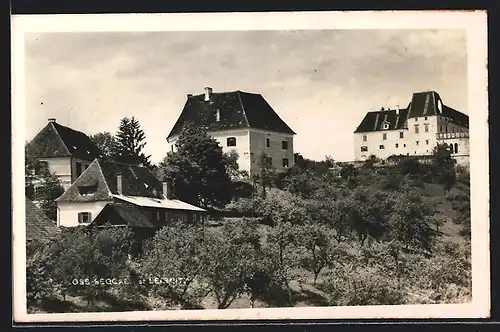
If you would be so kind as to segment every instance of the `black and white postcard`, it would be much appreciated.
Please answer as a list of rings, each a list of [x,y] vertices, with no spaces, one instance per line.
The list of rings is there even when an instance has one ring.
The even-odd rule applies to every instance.
[[[12,16],[13,240],[14,319],[18,322],[140,321],[392,318],[482,318],[490,315],[487,47],[486,13],[481,11],[331,12]]]

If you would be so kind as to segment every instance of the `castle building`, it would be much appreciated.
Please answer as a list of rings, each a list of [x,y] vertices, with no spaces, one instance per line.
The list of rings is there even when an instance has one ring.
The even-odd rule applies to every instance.
[[[239,155],[238,162],[240,170],[246,170],[251,177],[259,172],[262,152],[267,155],[267,162],[271,163],[279,173],[294,165],[294,149],[293,140],[295,133],[279,116],[267,102],[261,94],[250,93],[241,91],[215,93],[212,88],[206,86],[204,94],[193,95],[188,93],[186,102],[180,115],[167,138],[170,151],[175,151],[175,144],[183,127],[188,123],[203,127],[209,135],[216,139],[222,147],[224,152],[236,151]]]
[[[444,104],[438,93],[434,91],[414,92],[410,103],[406,108],[384,109],[368,112],[354,132],[355,161],[363,161],[373,155],[381,159],[386,159],[391,156],[427,156],[431,155],[435,146],[439,144],[446,144],[459,165],[469,166],[469,116]]]

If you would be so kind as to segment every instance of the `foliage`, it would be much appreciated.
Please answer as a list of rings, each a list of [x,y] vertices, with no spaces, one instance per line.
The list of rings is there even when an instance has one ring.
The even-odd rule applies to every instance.
[[[442,184],[444,188],[448,191],[455,185],[457,178],[456,174],[455,169],[456,160],[451,157],[451,153],[446,144],[439,144],[434,148],[431,160],[431,167],[433,171],[434,177],[437,183]]]
[[[109,132],[100,132],[90,136],[90,138],[92,141],[104,155],[108,156],[112,156],[116,142],[115,137]]]
[[[203,258],[204,251],[203,234],[201,229],[188,224],[176,223],[160,229],[156,234],[147,244],[143,256],[140,261],[141,273],[152,278],[158,278],[163,281],[151,289],[151,290],[163,298],[170,299],[186,308],[198,306],[205,293],[196,279],[200,276],[204,267]]]
[[[249,279],[253,276],[255,267],[257,263],[257,251],[253,234],[246,232],[241,229],[244,225],[228,222],[217,232],[208,232],[205,234],[204,245],[205,246],[204,255],[205,268],[203,271],[203,279],[209,290],[214,295],[219,309],[225,309],[235,300],[247,291],[246,284]]]
[[[63,294],[81,294],[90,302],[95,300],[98,296],[106,292],[106,285],[99,282],[100,278],[123,278],[129,270],[126,264],[132,243],[132,234],[128,228],[110,228],[101,230],[78,227],[63,229],[60,239],[51,247],[51,253],[50,264],[47,266],[56,285]],[[79,283],[73,285],[72,280],[83,280],[83,284]]]
[[[28,306],[33,306],[45,300],[51,299],[55,296],[54,291],[54,286],[52,282],[50,271],[50,243],[38,240],[27,242],[26,247],[26,293]]]
[[[143,151],[146,144],[146,136],[141,127],[139,120],[134,117],[129,118],[125,117],[120,120],[120,122],[117,133],[116,133],[111,156],[116,161],[128,164],[137,165],[141,165],[145,167],[151,168],[150,156],[145,155]]]
[[[221,147],[216,140],[208,135],[204,130],[199,127],[191,125],[186,125],[182,130],[176,144],[176,152],[168,152],[159,166],[162,179],[171,179],[174,184],[175,196],[179,199],[195,205],[199,205],[205,208],[218,208],[223,207],[231,200],[232,188],[232,184],[228,168],[232,168],[228,165],[228,158],[224,155]]]
[[[257,180],[259,184],[261,189],[261,193],[262,197],[266,197],[266,188],[268,188],[274,184],[276,177],[276,169],[271,160],[269,156],[263,151],[259,159],[259,173],[255,175],[254,181]]]

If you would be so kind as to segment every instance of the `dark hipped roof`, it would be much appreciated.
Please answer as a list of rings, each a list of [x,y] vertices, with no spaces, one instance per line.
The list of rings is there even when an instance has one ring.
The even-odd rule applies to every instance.
[[[162,184],[147,168],[139,166],[120,163],[107,159],[98,158],[92,162],[89,166],[66,191],[66,192],[57,199],[59,201],[78,201],[83,202],[103,200],[112,200],[112,194],[118,194],[117,185],[117,175],[122,174],[122,194],[127,196],[158,197],[162,192]],[[96,186],[95,194],[89,195],[80,195],[80,189],[86,187],[91,187]]]
[[[394,130],[401,129],[405,128],[408,113],[408,109],[400,109],[398,114],[396,114],[396,110],[391,110],[371,111],[367,113],[355,132],[364,132],[377,131],[382,130],[384,122],[389,124],[388,130]]]
[[[101,226],[108,223],[116,226],[123,225],[127,225],[131,227],[146,228],[159,228],[164,227],[165,223],[150,219],[141,209],[132,205],[116,203],[108,203],[94,220],[91,225],[97,226]]]
[[[41,239],[54,239],[60,232],[60,230],[29,198],[25,198],[26,240]]]
[[[388,110],[372,111],[367,113],[354,133],[377,131],[381,130],[385,119],[389,124],[389,130],[401,129],[405,128],[405,121],[410,118],[440,115],[448,118],[451,122],[468,128],[469,122],[469,117],[465,114],[445,105],[437,92],[431,91],[413,93],[411,101],[406,109],[401,109],[399,119],[395,114],[395,110]],[[443,108],[441,113],[438,107],[440,100]]]
[[[29,145],[33,147],[36,152],[36,157],[39,158],[66,157],[72,156],[76,158],[88,161],[91,161],[103,154],[85,133],[78,131],[51,121],[32,139]]]
[[[180,134],[183,126],[189,122],[195,125],[203,127],[208,131],[212,131],[232,129],[252,128],[278,132],[292,134],[296,134],[279,116],[266,101],[261,94],[257,94],[239,91],[233,92],[211,93],[210,101],[205,101],[205,94],[189,96],[181,113],[177,121],[168,136],[167,139]],[[220,113],[220,121],[216,121],[216,112],[218,109]]]

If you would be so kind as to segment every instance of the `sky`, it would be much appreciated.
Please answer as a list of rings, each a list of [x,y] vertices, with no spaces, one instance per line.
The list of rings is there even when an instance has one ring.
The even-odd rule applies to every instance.
[[[311,159],[322,160],[328,155],[339,161],[354,160],[353,132],[368,110],[408,106],[413,92],[432,90],[437,91],[446,105],[468,114],[466,30],[288,30],[284,31],[128,32],[103,32],[25,33],[25,72],[26,140],[33,138],[47,123],[47,118],[56,118],[58,123],[84,132],[89,135],[104,131],[115,133],[121,118],[134,116],[139,120],[147,138],[145,153],[150,155],[153,162],[159,162],[167,152],[166,138],[185,104],[187,94],[201,94],[207,85],[217,92],[239,90],[261,94],[286,123],[297,133],[294,139],[294,150]]]

